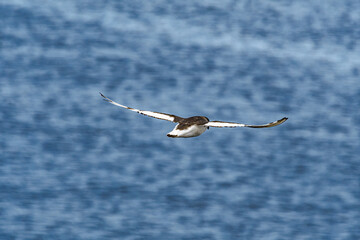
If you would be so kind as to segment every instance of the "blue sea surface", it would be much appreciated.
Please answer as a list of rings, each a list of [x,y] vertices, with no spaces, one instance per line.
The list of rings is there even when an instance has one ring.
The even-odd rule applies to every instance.
[[[204,0],[200,1],[84,0],[47,1],[43,0],[0,1],[0,240],[62,239],[180,240],[360,240],[360,4],[359,0],[295,1],[262,1]],[[170,113],[185,117],[200,115],[210,119],[262,125],[286,116],[290,119],[278,127],[261,129],[241,128],[212,128],[197,138],[173,139],[165,135],[175,127],[173,123],[143,116],[103,101],[99,92],[122,104],[139,109]]]

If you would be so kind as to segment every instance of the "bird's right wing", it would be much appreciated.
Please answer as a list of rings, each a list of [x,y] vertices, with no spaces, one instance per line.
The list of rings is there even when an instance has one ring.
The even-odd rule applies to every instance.
[[[114,105],[130,110],[141,114],[147,116],[163,120],[165,120],[173,122],[178,122],[182,120],[183,118],[180,117],[175,115],[157,112],[140,110],[125,106],[113,101],[105,96],[101,93],[100,94],[104,99],[106,101]]]
[[[225,127],[241,127],[260,128],[264,128],[276,126],[285,122],[288,118],[285,117],[281,119],[274,122],[269,123],[262,125],[250,125],[246,124],[229,122],[217,121],[211,121],[205,124],[205,126],[212,127],[220,127],[218,128]]]

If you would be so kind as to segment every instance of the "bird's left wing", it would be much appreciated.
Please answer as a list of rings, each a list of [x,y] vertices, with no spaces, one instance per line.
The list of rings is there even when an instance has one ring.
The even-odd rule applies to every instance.
[[[205,126],[212,127],[220,127],[218,128],[225,127],[241,127],[260,128],[264,128],[276,126],[285,122],[288,118],[285,117],[281,119],[274,122],[269,123],[262,125],[252,125],[237,123],[230,122],[216,121],[211,121],[205,124]]]
[[[183,118],[180,117],[175,115],[157,112],[140,110],[126,106],[125,106],[113,101],[105,96],[101,93],[99,94],[108,102],[112,104],[129,110],[151,117],[163,120],[165,120],[173,122],[178,122],[182,120]]]

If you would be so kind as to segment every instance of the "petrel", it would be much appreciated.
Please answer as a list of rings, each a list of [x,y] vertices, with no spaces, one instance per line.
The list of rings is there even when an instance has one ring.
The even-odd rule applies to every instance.
[[[210,121],[207,117],[203,116],[195,116],[187,118],[183,118],[175,115],[165,113],[149,111],[140,110],[122,105],[118,103],[113,101],[100,93],[101,96],[108,102],[117,106],[139,113],[143,115],[155,118],[172,122],[177,123],[177,124],[173,130],[167,134],[168,137],[177,138],[185,138],[196,137],[200,135],[206,131],[210,127],[219,127],[217,128],[228,127],[232,128],[235,127],[265,128],[276,126],[284,122],[289,118],[285,117],[277,121],[261,125],[251,125],[239,123],[219,121]]]

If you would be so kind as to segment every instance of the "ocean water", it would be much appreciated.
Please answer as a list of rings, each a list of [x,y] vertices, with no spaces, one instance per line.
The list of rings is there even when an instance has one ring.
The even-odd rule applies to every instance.
[[[201,1],[73,0],[54,1],[36,0],[0,1],[0,239],[113,239],[136,240],[218,239],[291,240],[297,239],[360,240],[360,13],[360,3],[356,0],[334,1],[229,1],[205,0]],[[122,104],[141,109],[170,113],[185,117],[202,114],[213,120],[234,121],[251,124],[264,124],[286,116],[290,119],[280,126],[266,129],[211,129],[199,137],[186,139],[172,139],[165,136],[175,124],[146,117],[109,104],[101,99],[99,92]]]

